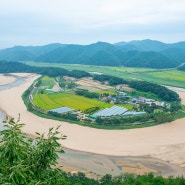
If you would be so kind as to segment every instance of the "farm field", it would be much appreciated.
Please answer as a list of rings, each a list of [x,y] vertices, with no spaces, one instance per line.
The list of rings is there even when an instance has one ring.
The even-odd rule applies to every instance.
[[[86,89],[90,91],[101,91],[101,90],[106,92],[108,90],[112,89],[112,87],[107,85],[104,85],[97,81],[93,81],[92,79],[87,78],[83,78],[78,80],[77,79],[76,84],[80,85],[79,86],[79,88],[84,89]]]
[[[74,69],[77,70],[82,70],[92,72],[99,72],[110,75],[120,77],[127,79],[135,80],[135,79],[139,80],[144,80],[155,83],[165,85],[180,87],[185,88],[185,72],[174,69],[168,69],[158,70],[146,68],[139,68],[119,67],[115,67],[99,66],[95,66],[71,64],[43,63],[31,62],[27,62],[28,65],[43,67],[43,66],[48,67],[61,67],[70,70]]]
[[[62,93],[59,93],[55,94],[37,94],[34,96],[33,103],[38,107],[44,110],[49,110],[54,108],[58,108],[64,106],[66,106],[73,109],[83,111],[86,109],[93,107],[103,107],[101,108],[111,107],[112,105],[97,100],[91,99],[76,95],[72,94]]]
[[[47,76],[43,76],[41,82],[42,87],[43,86],[47,86],[47,87],[52,89],[55,84],[54,80],[53,79],[53,78]]]

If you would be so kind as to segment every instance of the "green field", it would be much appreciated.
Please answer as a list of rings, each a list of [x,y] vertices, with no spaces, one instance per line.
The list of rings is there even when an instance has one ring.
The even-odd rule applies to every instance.
[[[116,95],[117,93],[112,91],[106,90],[99,90],[94,92],[97,92],[95,93],[101,94],[108,93],[110,95]]]
[[[49,110],[54,108],[58,108],[64,106],[66,106],[73,109],[83,111],[88,108],[95,107],[100,107],[102,108],[111,107],[112,105],[97,100],[91,99],[76,95],[64,93],[59,93],[55,94],[36,94],[33,101],[34,105],[44,110]]]
[[[174,69],[170,69],[158,70],[146,68],[137,68],[121,67],[117,67],[97,66],[82,65],[76,64],[68,64],[48,63],[28,62],[27,64],[29,65],[43,67],[61,67],[70,70],[74,69],[78,70],[82,70],[90,72],[101,72],[105,74],[125,78],[123,79],[138,80],[144,80],[155,83],[165,85],[180,87],[185,88],[185,72]]]
[[[52,89],[55,84],[54,79],[52,78],[47,76],[43,76],[41,79],[41,86],[46,86],[51,89],[51,87]]]

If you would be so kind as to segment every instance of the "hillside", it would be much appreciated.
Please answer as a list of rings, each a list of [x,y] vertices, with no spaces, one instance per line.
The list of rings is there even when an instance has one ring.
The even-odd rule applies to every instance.
[[[180,70],[185,71],[185,63],[182,64],[182,65],[177,68]]]
[[[185,62],[185,42],[174,43],[172,44],[167,44],[159,41],[147,40],[125,42],[121,42],[114,44],[107,43],[103,42],[98,42],[93,44],[87,45],[63,44],[56,43],[43,46],[17,46],[10,48],[0,50],[0,60],[15,61],[28,61],[47,62],[73,64],[100,65],[98,66],[115,66],[138,67],[160,68],[172,68],[176,67]]]

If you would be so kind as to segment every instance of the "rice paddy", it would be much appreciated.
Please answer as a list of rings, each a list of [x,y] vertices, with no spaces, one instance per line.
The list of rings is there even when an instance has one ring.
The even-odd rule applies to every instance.
[[[33,101],[34,105],[44,110],[49,110],[55,108],[66,106],[73,109],[83,111],[86,109],[94,107],[98,107],[102,108],[111,107],[112,105],[107,103],[92,99],[87,98],[80,96],[72,94],[64,93],[57,93],[55,94],[36,94],[34,97]]]

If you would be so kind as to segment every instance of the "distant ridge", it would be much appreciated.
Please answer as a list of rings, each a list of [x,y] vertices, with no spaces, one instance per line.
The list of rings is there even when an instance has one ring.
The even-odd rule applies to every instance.
[[[26,61],[49,62],[53,62],[69,64],[83,64],[105,66],[119,66],[140,67],[159,68],[157,69],[166,68],[174,68],[180,65],[185,62],[185,41],[169,44],[165,43],[155,40],[145,39],[147,40],[136,40],[128,42],[120,42],[113,44],[108,43],[104,42],[99,42],[88,45],[65,44],[55,43],[47,45],[41,46],[17,46],[10,48],[0,50],[0,60],[15,61]]]

